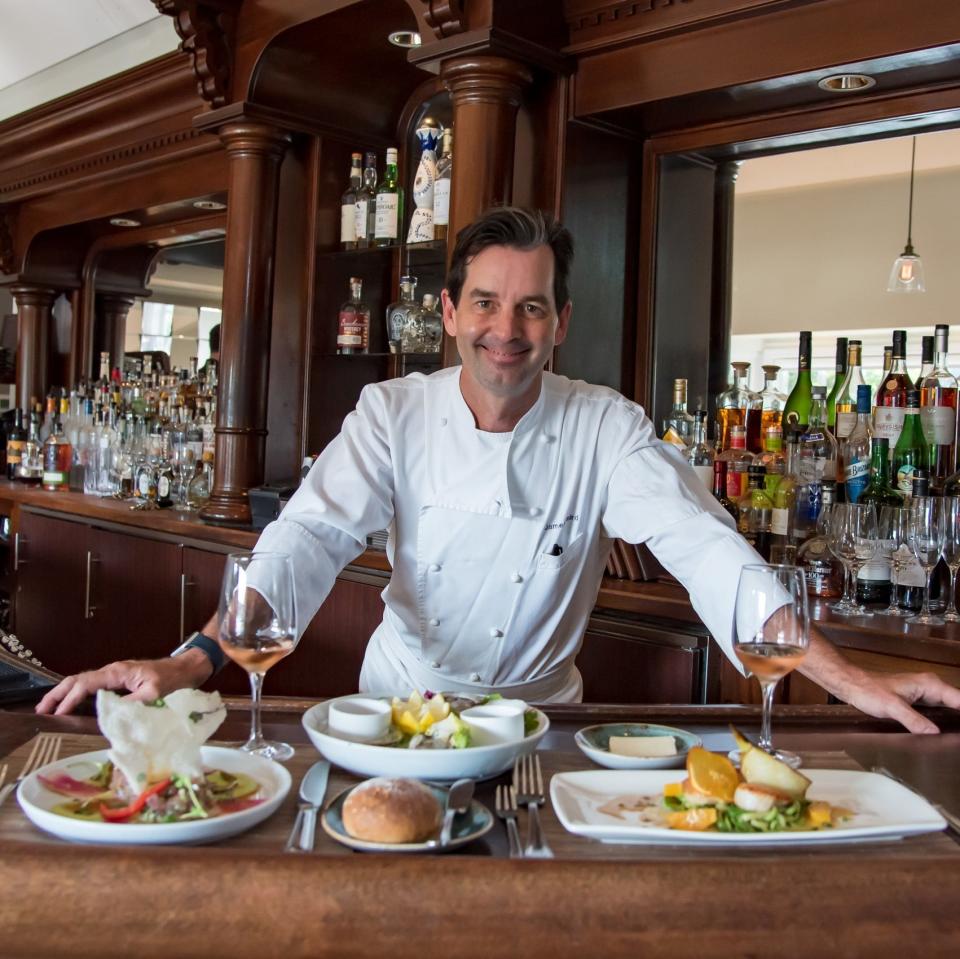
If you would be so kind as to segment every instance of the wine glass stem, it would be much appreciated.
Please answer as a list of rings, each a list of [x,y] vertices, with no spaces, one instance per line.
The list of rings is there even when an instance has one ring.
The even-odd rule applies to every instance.
[[[946,612],[949,614],[956,615],[957,611],[955,599],[956,591],[957,575],[960,570],[960,566],[951,568],[951,584],[949,602]]]
[[[762,721],[759,747],[767,752],[773,752],[771,725],[772,711],[775,689],[777,684],[777,680],[760,680],[762,695]]]
[[[251,696],[251,727],[250,736],[247,746],[253,748],[260,747],[264,742],[261,727],[260,711],[262,686],[264,677],[264,673],[250,672]]]
[[[846,606],[852,604],[853,600],[851,594],[851,584],[852,580],[851,575],[851,564],[847,562],[843,563],[844,569],[844,591],[843,602]]]
[[[926,575],[926,586],[922,614],[923,618],[927,618],[931,615],[930,602],[930,595],[932,583],[932,576],[935,566],[932,566],[925,569]]]

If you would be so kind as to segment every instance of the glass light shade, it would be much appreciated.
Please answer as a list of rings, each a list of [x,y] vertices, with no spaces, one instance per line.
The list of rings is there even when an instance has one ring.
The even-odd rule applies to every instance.
[[[890,272],[887,288],[887,292],[898,293],[912,293],[925,292],[924,272],[921,258],[911,251],[905,250],[896,260]]]

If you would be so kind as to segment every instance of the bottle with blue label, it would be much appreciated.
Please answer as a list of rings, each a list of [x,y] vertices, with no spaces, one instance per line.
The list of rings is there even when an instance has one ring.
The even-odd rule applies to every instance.
[[[857,421],[843,446],[842,453],[845,487],[847,502],[855,503],[868,484],[870,477],[870,465],[871,453],[870,444],[872,436],[871,417],[871,388],[867,385],[857,385]]]

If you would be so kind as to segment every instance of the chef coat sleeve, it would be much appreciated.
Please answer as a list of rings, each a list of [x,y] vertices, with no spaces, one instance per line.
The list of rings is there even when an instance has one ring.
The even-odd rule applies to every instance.
[[[729,659],[743,672],[743,668],[733,652],[734,609],[738,581],[742,565],[765,562],[736,530],[733,520],[706,489],[675,447],[653,439],[649,445],[634,448],[617,463],[611,475],[603,521],[605,534],[632,543],[645,543],[661,563],[688,591],[693,607]]]
[[[319,456],[298,490],[290,500],[278,519],[265,528],[254,550],[285,552],[291,556],[295,584],[298,633],[302,634],[329,593],[342,569],[365,550],[367,534],[390,526],[394,515],[393,500],[394,483],[386,392],[373,386],[364,387],[356,409],[346,417],[341,432]]]

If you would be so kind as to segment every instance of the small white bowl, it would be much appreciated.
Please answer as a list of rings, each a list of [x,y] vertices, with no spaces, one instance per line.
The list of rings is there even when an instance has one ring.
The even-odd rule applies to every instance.
[[[388,702],[374,698],[357,696],[339,699],[330,703],[328,721],[330,729],[341,735],[359,741],[371,741],[379,739],[386,735],[390,727],[391,717],[391,707]]]
[[[465,709],[459,716],[471,731],[471,741],[474,746],[482,746],[521,741],[524,735],[524,707],[506,703],[495,702]]]

